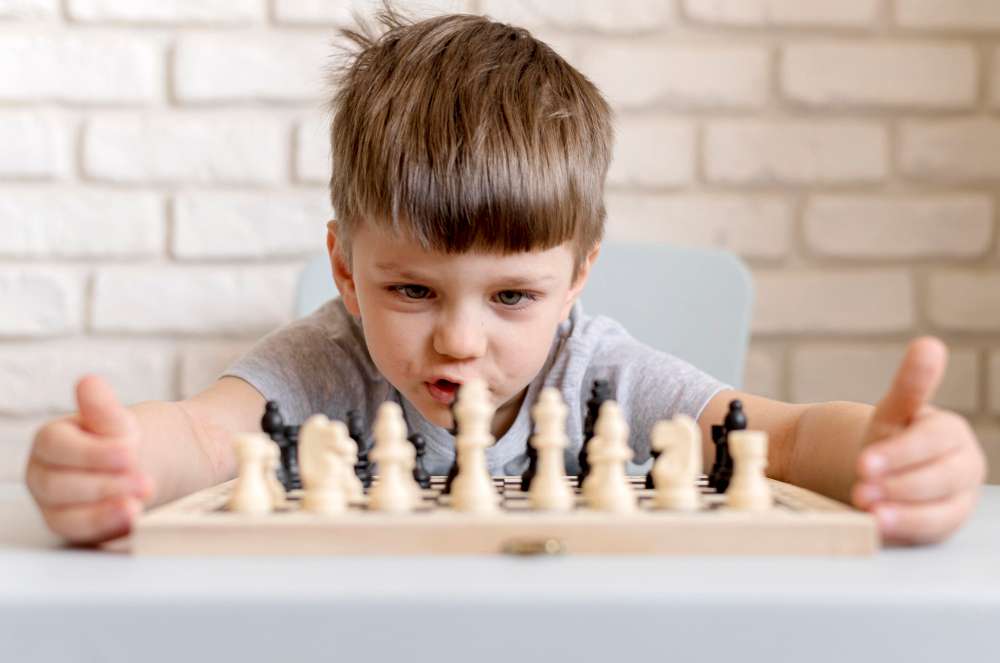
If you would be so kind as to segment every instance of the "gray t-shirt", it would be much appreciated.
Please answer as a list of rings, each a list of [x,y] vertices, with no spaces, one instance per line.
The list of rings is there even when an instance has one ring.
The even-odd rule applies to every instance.
[[[527,394],[511,427],[486,453],[488,470],[494,475],[520,475],[527,467],[526,444],[531,432],[530,410],[543,387],[558,387],[568,407],[567,434],[571,443],[565,454],[567,473],[576,475],[587,401],[595,379],[607,379],[630,428],[630,444],[635,454],[632,462],[641,463],[649,458],[649,436],[655,421],[683,413],[696,419],[711,397],[728,386],[675,356],[650,348],[631,337],[619,323],[605,316],[586,316],[577,302],[568,319],[559,325],[545,364],[529,386]],[[368,351],[361,326],[337,297],[312,314],[266,335],[223,374],[245,379],[268,400],[277,400],[287,423],[300,423],[317,412],[342,421],[353,408],[363,413],[369,436],[378,406],[388,399],[401,404],[409,433],[421,432],[426,440],[425,468],[432,474],[446,474],[454,461],[454,437],[445,429],[427,421],[377,370]]]

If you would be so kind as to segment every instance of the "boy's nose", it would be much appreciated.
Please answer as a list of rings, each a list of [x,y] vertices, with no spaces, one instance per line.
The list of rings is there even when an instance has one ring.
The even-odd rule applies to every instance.
[[[443,316],[438,323],[435,330],[433,342],[435,351],[440,354],[460,359],[478,358],[485,354],[487,341],[483,320],[478,316],[465,313]]]

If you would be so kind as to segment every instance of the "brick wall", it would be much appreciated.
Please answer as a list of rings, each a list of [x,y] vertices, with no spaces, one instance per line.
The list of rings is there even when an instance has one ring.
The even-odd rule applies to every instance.
[[[439,0],[408,4],[418,11],[477,10],[533,29],[602,87],[616,109],[618,142],[608,195],[611,238],[656,238],[723,247],[740,254],[753,269],[758,294],[746,388],[785,400],[877,399],[886,386],[908,338],[929,331],[947,339],[953,358],[937,401],[970,417],[993,458],[993,477],[1000,480],[1000,254],[996,237],[1000,152],[1000,3],[993,0],[626,0]],[[127,400],[183,397],[206,385],[223,365],[257,336],[289,319],[294,278],[306,258],[323,247],[327,168],[321,74],[335,27],[349,23],[351,6],[367,7],[363,0],[0,0],[0,460],[0,478],[18,477],[32,428],[72,405],[72,380],[84,371],[104,372]]]

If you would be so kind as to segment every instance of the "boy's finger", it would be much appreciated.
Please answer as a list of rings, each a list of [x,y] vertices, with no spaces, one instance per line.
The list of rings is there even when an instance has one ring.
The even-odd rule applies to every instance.
[[[93,504],[55,508],[46,508],[42,510],[43,517],[50,529],[72,543],[81,544],[93,544],[123,536],[130,531],[133,523],[143,508],[138,499],[118,497],[109,499]]]
[[[966,519],[978,500],[979,491],[978,487],[958,493],[944,500],[914,504],[888,502],[877,505],[874,510],[883,539],[887,544],[915,545],[940,542],[956,530]]]
[[[40,506],[59,507],[99,502],[108,498],[129,496],[144,500],[152,493],[152,482],[144,473],[106,473],[59,469],[50,467],[40,463],[30,463],[26,473],[26,486]]]
[[[920,464],[954,450],[963,444],[966,438],[973,435],[966,421],[957,415],[946,411],[935,410],[930,414],[917,420],[905,430],[897,434],[876,442],[863,449],[858,458],[857,473],[864,479],[875,479]]]
[[[117,398],[110,384],[100,376],[88,375],[79,380],[76,386],[76,395],[80,416],[81,426],[87,431],[97,435],[111,437],[126,437],[134,433],[137,428],[134,416]]]
[[[973,466],[968,455],[955,450],[921,465],[885,476],[876,481],[861,483],[858,487],[859,501],[865,506],[882,501],[909,503],[928,502],[943,499],[965,490],[978,483],[979,470]]]
[[[947,367],[948,352],[944,343],[935,337],[927,336],[913,340],[909,345],[892,383],[884,398],[877,405],[871,421],[870,439],[879,439],[893,434],[910,423],[922,406],[932,400]]]
[[[38,460],[47,464],[60,467],[112,472],[127,470],[135,466],[137,462],[135,450],[125,439],[101,439],[85,432],[71,419],[64,419],[47,424],[36,434],[31,455]]]

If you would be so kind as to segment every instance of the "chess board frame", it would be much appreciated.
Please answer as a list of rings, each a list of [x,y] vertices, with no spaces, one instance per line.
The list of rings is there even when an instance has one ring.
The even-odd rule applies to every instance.
[[[224,510],[233,480],[198,492],[141,515],[131,537],[132,552],[139,555],[447,555],[508,553],[521,554],[790,555],[872,555],[879,549],[879,537],[873,516],[797,486],[769,479],[776,506],[764,512],[738,511],[725,506],[725,496],[710,490],[704,477],[698,482],[705,505],[696,513],[651,509],[653,491],[643,488],[644,477],[630,477],[639,499],[639,510],[627,515],[584,509],[577,493],[577,507],[568,513],[534,511],[520,487],[521,477],[494,477],[502,507],[494,514],[481,515],[455,511],[448,506],[448,496],[441,495],[444,477],[433,477],[431,488],[423,491],[423,505],[412,513],[396,514],[368,511],[362,501],[341,515],[319,515],[299,509],[301,491],[290,492],[288,508],[265,515],[247,515]],[[576,477],[566,478],[575,489]]]

